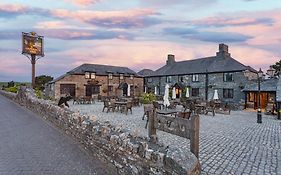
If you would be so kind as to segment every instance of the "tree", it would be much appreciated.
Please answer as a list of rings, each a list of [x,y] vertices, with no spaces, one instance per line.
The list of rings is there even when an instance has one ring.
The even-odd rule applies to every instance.
[[[273,65],[272,66],[272,67],[275,71],[275,75],[279,75],[281,71],[281,60],[280,60]]]
[[[35,88],[40,90],[44,90],[44,85],[49,82],[53,80],[53,77],[45,75],[39,75],[41,76],[36,76],[35,79]]]

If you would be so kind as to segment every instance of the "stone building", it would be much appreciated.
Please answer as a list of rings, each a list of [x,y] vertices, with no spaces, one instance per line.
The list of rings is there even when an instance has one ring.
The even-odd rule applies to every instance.
[[[257,78],[256,70],[248,66],[246,66],[234,59],[228,51],[228,46],[224,44],[219,44],[219,50],[215,56],[177,62],[174,55],[168,55],[168,57],[165,65],[155,71],[147,70],[138,72],[145,77],[144,83],[145,89],[149,92],[155,92],[159,95],[164,95],[165,85],[168,84],[171,88],[175,86],[176,90],[177,98],[184,96],[186,90],[188,90],[191,97],[201,98],[207,100],[213,99],[214,91],[217,90],[220,100],[231,103],[245,102],[245,95],[242,90],[249,81]],[[251,73],[246,74],[244,73],[247,69]]]
[[[47,85],[46,92],[47,95],[56,99],[57,99],[68,94],[75,97],[82,97],[95,95],[108,96],[138,96],[143,90],[143,77],[139,76],[136,72],[126,67],[111,66],[107,65],[89,64],[84,64],[77,67],[63,75],[54,80]]]

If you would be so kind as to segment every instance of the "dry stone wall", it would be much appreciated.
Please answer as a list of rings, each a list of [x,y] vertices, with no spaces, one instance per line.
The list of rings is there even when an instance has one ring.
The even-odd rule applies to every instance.
[[[200,174],[200,165],[198,159],[192,154],[182,162],[180,160],[173,151],[169,150],[162,145],[150,142],[147,138],[138,137],[123,128],[113,126],[108,122],[102,123],[98,121],[91,120],[86,116],[82,116],[78,113],[73,112],[67,109],[56,106],[53,102],[39,99],[35,97],[33,90],[29,89],[25,87],[21,87],[18,94],[11,93],[0,90],[0,94],[1,94],[13,100],[34,112],[40,114],[44,119],[49,121],[69,135],[73,136],[77,140],[94,156],[98,156],[102,160],[115,166],[120,174],[151,174],[155,175],[168,174]]]

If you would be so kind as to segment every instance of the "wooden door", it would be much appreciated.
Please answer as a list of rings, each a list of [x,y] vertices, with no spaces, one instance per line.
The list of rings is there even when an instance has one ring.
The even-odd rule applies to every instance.
[[[75,97],[76,94],[75,89],[75,84],[60,84],[60,94],[63,95],[69,95],[73,97]]]

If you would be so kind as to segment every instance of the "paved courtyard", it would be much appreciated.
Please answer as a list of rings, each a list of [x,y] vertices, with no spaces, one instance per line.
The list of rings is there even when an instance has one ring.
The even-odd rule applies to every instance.
[[[253,111],[232,111],[230,115],[216,114],[215,118],[210,115],[201,115],[200,120],[200,160],[202,168],[202,174],[268,174],[272,175],[277,174],[281,174],[281,121],[276,120],[276,116],[263,115],[263,124],[256,124],[256,113]],[[100,101],[94,104],[88,105],[71,105],[70,109],[85,114],[87,114],[101,121],[110,121],[112,124],[121,126],[140,136],[147,136],[147,131],[144,127],[146,122],[142,120],[143,111],[143,107],[137,107],[133,108],[133,115],[131,114],[126,115],[122,113],[102,112],[103,105]],[[172,149],[177,149],[181,154],[185,154],[189,153],[189,141],[183,138],[159,131],[157,133],[159,141],[170,147]]]

